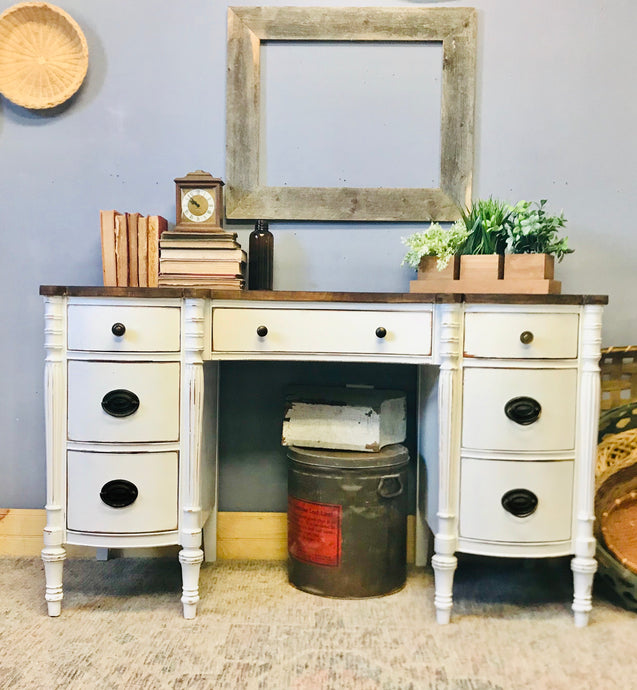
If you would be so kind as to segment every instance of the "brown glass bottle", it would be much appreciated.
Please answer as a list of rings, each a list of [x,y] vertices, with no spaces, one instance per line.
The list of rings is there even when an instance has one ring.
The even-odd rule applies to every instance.
[[[272,234],[269,230],[268,222],[264,220],[258,220],[255,225],[254,229],[249,236],[249,247],[248,286],[250,290],[272,290],[273,286],[273,249],[274,239]]]

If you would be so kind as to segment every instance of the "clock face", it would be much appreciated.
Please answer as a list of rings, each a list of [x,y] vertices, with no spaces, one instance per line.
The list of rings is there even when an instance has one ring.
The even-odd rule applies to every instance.
[[[204,189],[193,189],[184,193],[182,197],[182,213],[183,217],[194,223],[200,223],[209,220],[215,211],[215,201],[210,192]]]

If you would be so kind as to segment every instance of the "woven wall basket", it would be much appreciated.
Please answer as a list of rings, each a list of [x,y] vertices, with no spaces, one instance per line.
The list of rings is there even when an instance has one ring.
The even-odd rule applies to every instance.
[[[0,15],[0,93],[16,104],[31,109],[51,108],[68,100],[78,90],[86,75],[88,66],[88,50],[85,37],[77,23],[65,12],[56,6],[43,2],[24,2],[10,7]]]

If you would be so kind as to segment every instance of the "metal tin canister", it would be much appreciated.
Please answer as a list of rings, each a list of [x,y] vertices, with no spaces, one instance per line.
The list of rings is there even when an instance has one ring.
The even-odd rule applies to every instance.
[[[340,598],[364,598],[389,594],[403,588],[406,578],[407,468],[410,455],[404,446],[395,443],[374,453],[303,448],[293,446],[288,448],[288,574],[290,583],[299,589],[318,595]]]

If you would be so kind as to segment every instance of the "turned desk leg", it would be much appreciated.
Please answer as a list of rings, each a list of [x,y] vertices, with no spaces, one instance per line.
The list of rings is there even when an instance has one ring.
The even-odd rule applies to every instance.
[[[55,617],[60,615],[63,596],[63,566],[66,555],[63,545],[65,537],[65,516],[63,508],[66,499],[65,488],[66,435],[67,415],[66,370],[63,361],[65,342],[65,299],[58,297],[48,297],[45,301],[45,342],[46,356],[44,376],[44,388],[46,443],[46,488],[47,502],[45,508],[47,517],[43,535],[44,547],[41,552],[45,573],[45,596],[49,615]]]
[[[185,619],[193,619],[196,617],[197,607],[199,600],[199,581],[200,567],[203,560],[203,552],[201,549],[189,548],[185,548],[180,551],[179,556],[182,572],[182,596],[181,601],[183,605],[183,614]]]
[[[571,562],[571,568],[573,572],[574,590],[574,595],[572,608],[574,613],[574,620],[576,627],[584,627],[588,624],[589,614],[592,609],[592,590],[594,575],[597,569],[597,564],[594,558],[580,557],[575,556]]]
[[[440,369],[438,387],[438,410],[439,418],[438,441],[438,506],[436,514],[437,524],[432,561],[435,578],[435,590],[434,601],[438,624],[449,624],[453,598],[453,581],[457,563],[455,555],[458,539],[459,480],[462,389],[462,375],[460,363],[462,316],[457,305],[440,305]]]
[[[571,562],[574,581],[573,611],[575,626],[586,627],[592,606],[592,585],[597,566],[595,558],[596,540],[593,531],[594,519],[595,473],[601,381],[600,374],[602,307],[597,305],[587,305],[584,309],[581,321],[581,374],[578,389],[576,454],[575,503],[575,542],[574,557]]]
[[[434,602],[436,610],[436,619],[439,624],[449,624],[450,618],[453,601],[453,582],[455,571],[457,567],[457,558],[454,556],[450,556],[435,554],[432,558],[432,565],[434,572],[435,587]]]
[[[61,605],[63,597],[63,566],[66,555],[65,549],[60,546],[45,546],[41,552],[45,573],[45,599],[47,603],[48,615],[54,617],[60,616],[61,610]]]

